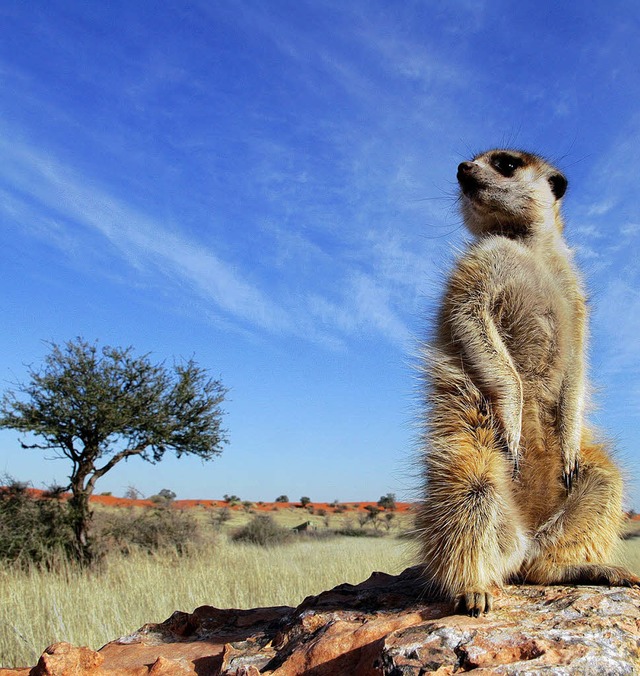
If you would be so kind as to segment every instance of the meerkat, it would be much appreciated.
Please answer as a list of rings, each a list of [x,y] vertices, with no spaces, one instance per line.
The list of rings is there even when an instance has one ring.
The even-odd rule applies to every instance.
[[[583,285],[564,238],[560,204],[567,187],[566,176],[537,155],[513,150],[491,150],[458,165],[462,220],[475,239],[457,261],[445,287],[432,342],[425,346],[421,366],[426,392],[423,447],[424,495],[416,521],[422,564],[430,585],[453,600],[457,610],[475,616],[492,609],[492,591],[508,582],[637,585],[640,579],[625,569],[607,563],[620,533],[622,518],[622,478],[607,449],[585,423],[587,307]]]

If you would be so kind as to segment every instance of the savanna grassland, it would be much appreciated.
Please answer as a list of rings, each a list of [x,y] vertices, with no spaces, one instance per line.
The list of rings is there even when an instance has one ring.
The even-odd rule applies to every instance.
[[[130,633],[146,623],[163,621],[176,610],[190,611],[201,605],[242,608],[278,605],[296,606],[306,597],[344,582],[359,583],[375,571],[398,573],[413,562],[410,540],[399,536],[412,526],[409,512],[396,513],[388,524],[378,523],[378,537],[361,537],[334,535],[330,531],[342,529],[374,533],[373,524],[357,524],[358,509],[309,515],[304,511],[291,506],[268,512],[279,525],[289,528],[309,519],[316,528],[310,535],[296,535],[284,544],[267,547],[232,540],[231,536],[253,518],[252,510],[236,509],[225,512],[200,506],[189,510],[201,524],[200,542],[179,555],[174,546],[151,553],[141,548],[111,548],[96,569],[88,570],[60,561],[50,570],[9,566],[0,571],[0,665],[5,666],[23,666],[35,663],[45,647],[60,640],[97,649],[110,640]],[[621,542],[619,559],[640,575],[640,538],[632,537]],[[640,522],[629,522],[630,535],[640,535]],[[111,508],[97,514],[98,518],[109,516]]]
[[[200,541],[181,555],[173,548],[164,548],[152,554],[134,546],[124,553],[119,549],[109,550],[96,570],[84,570],[61,560],[50,570],[9,566],[0,571],[0,666],[22,666],[35,664],[45,647],[57,641],[66,641],[95,649],[148,623],[164,621],[176,610],[189,612],[201,605],[241,608],[278,605],[297,605],[306,597],[344,582],[359,583],[375,571],[398,573],[411,563],[411,545],[398,535],[410,525],[410,514],[397,512],[389,528],[379,523],[380,537],[353,537],[329,535],[331,530],[346,527],[358,531],[374,533],[372,524],[358,525],[356,511],[312,515],[291,506],[268,512],[279,525],[290,528],[309,519],[318,529],[309,535],[295,535],[285,544],[267,547],[233,541],[229,536],[253,518],[251,511],[242,509],[229,510],[223,523],[215,519],[220,510],[197,507],[189,510],[201,524]],[[96,515],[100,518],[121,508],[110,508]]]

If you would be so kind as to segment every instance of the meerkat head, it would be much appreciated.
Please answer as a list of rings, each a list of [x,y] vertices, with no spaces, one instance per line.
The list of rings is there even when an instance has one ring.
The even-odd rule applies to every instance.
[[[457,177],[461,190],[461,211],[467,228],[475,235],[500,234],[512,237],[524,237],[549,227],[562,228],[559,205],[567,187],[567,180],[561,172],[536,155],[520,151],[497,149],[479,154],[470,161],[462,162],[458,167]]]

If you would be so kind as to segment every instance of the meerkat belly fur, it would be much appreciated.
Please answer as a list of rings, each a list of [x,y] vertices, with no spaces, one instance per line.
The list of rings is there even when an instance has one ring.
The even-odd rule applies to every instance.
[[[584,423],[587,311],[583,286],[563,237],[560,204],[568,183],[562,173],[535,154],[508,150],[491,150],[459,165],[457,177],[461,190],[461,209],[465,224],[476,239],[456,262],[446,285],[433,340],[424,349],[422,366],[426,396],[423,448],[424,496],[416,522],[422,561],[428,582],[454,601],[458,610],[476,616],[491,609],[492,589],[515,579],[539,584],[582,583],[621,585],[638,584],[640,579],[628,571],[608,563],[622,523],[622,479],[605,446]]]

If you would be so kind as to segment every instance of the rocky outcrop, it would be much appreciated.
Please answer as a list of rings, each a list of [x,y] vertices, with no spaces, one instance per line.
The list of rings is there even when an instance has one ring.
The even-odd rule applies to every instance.
[[[484,675],[512,674],[617,675],[640,673],[640,590],[623,588],[511,586],[497,596],[493,613],[478,619],[452,614],[450,605],[421,597],[421,584],[416,569],[409,569],[397,577],[378,573],[357,586],[345,584],[305,600],[298,608],[277,607],[248,610],[222,610],[203,605],[192,613],[176,612],[164,623],[147,625],[131,635],[113,641],[96,652],[62,643],[49,646],[34,669],[0,670],[0,676],[81,676],[163,676],[176,675],[291,676],[299,674],[314,676],[407,676],[446,675],[472,671]]]

